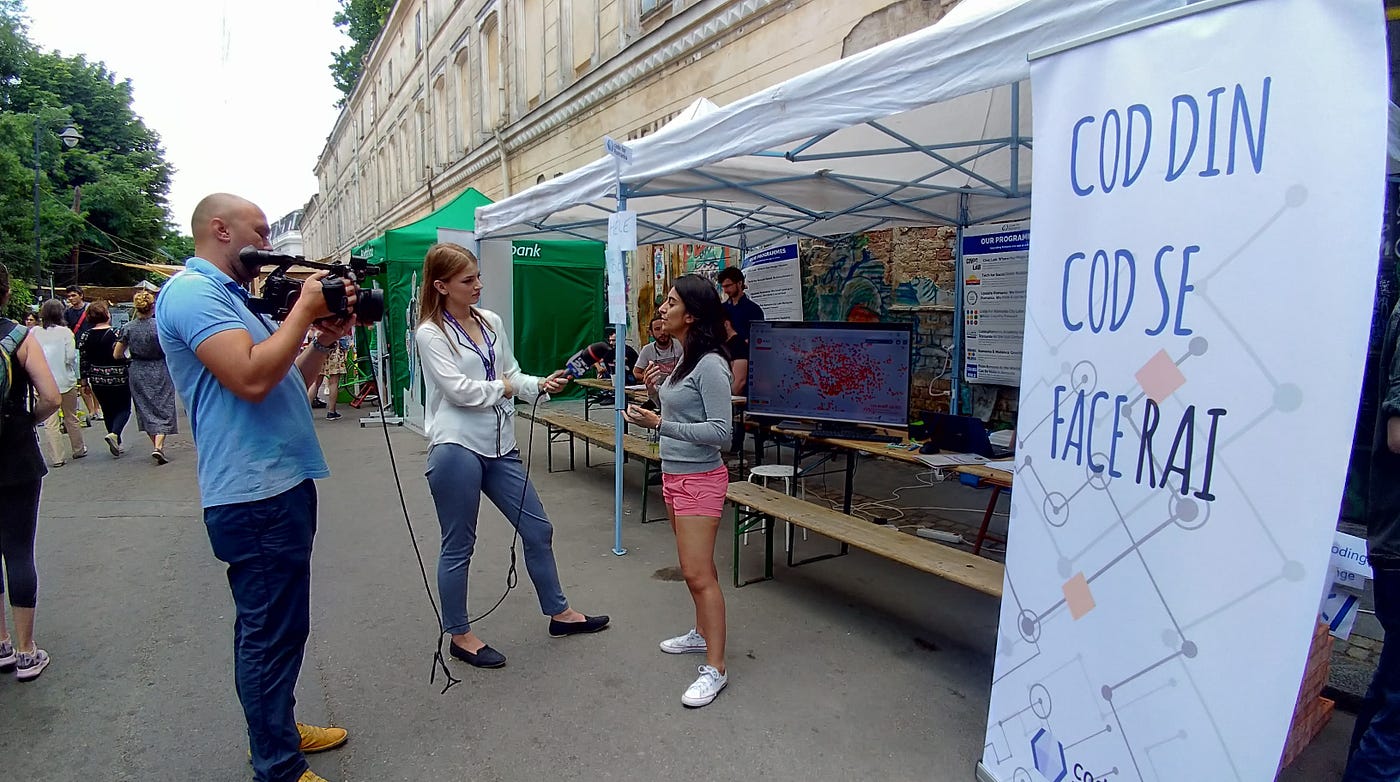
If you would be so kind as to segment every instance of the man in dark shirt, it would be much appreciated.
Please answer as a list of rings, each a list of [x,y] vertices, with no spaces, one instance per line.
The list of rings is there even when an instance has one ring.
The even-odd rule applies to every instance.
[[[87,316],[87,304],[84,300],[82,287],[71,285],[66,288],[65,299],[68,306],[64,311],[65,323],[74,332],[75,344],[81,344],[81,339],[94,325]],[[80,378],[79,387],[84,404],[87,418],[101,420],[100,410],[87,378]],[[90,422],[84,419],[83,426],[91,426]]]
[[[605,336],[610,350],[602,355],[602,363],[604,371],[599,373],[599,377],[612,377],[616,371],[616,352],[617,336],[614,328],[610,326],[605,329]],[[638,352],[628,344],[624,342],[624,351],[626,375],[629,378],[638,359]]]
[[[718,276],[722,290],[726,298],[723,305],[733,327],[746,345],[749,341],[750,323],[756,320],[764,320],[764,313],[761,307],[744,293],[745,289],[744,275],[738,267],[729,267],[722,270]]]
[[[1368,560],[1372,569],[1376,616],[1385,632],[1385,642],[1377,669],[1357,717],[1351,745],[1351,754],[1342,782],[1380,782],[1400,779],[1400,305],[1396,306],[1388,321],[1379,369],[1379,402],[1370,466],[1368,508]]]

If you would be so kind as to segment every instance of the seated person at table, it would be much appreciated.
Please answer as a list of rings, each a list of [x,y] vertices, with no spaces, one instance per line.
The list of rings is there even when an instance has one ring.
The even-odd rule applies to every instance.
[[[639,353],[632,373],[637,383],[645,383],[644,375],[647,369],[654,363],[667,375],[674,369],[682,354],[680,343],[676,341],[664,330],[663,319],[658,316],[653,318],[650,324],[650,330],[653,341],[644,346]]]
[[[610,326],[605,329],[605,338],[609,349],[603,352],[595,366],[598,371],[598,378],[611,378],[616,371],[616,360],[615,360],[617,337],[615,329]],[[624,342],[624,348],[626,376],[630,376],[639,356],[636,350]]]

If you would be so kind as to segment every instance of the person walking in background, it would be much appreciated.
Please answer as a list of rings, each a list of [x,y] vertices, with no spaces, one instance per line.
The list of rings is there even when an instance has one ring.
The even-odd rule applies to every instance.
[[[0,672],[14,671],[17,680],[24,682],[37,678],[49,664],[49,654],[35,644],[34,635],[38,582],[34,556],[41,482],[46,472],[35,430],[38,421],[48,419],[59,407],[62,399],[41,347],[21,325],[0,317],[0,348],[10,359],[11,372],[7,392],[0,400],[0,563],[0,594],[7,586],[16,629],[12,639],[8,631],[9,623],[0,599]],[[0,263],[0,311],[11,296],[9,269]]]
[[[25,312],[23,325],[28,329],[33,329],[39,326],[40,322],[38,316],[33,312]]]
[[[65,323],[73,332],[76,344],[81,344],[81,340],[95,324],[88,318],[87,305],[84,299],[82,287],[71,285],[65,289],[65,299],[68,306],[64,313]],[[85,407],[85,417],[101,421],[101,414],[90,384],[85,376],[80,376],[79,381],[80,395]],[[91,425],[85,420],[83,425]]]
[[[172,380],[165,362],[165,355],[160,345],[154,320],[155,296],[147,291],[139,291],[132,297],[136,318],[121,329],[113,349],[113,358],[118,361],[129,351],[131,361],[128,369],[129,391],[134,406],[139,429],[147,434],[153,442],[151,456],[159,466],[169,461],[163,449],[167,436],[178,432],[175,392]]]
[[[131,415],[131,397],[128,382],[128,359],[116,355],[115,346],[119,338],[118,333],[110,327],[109,309],[105,301],[99,300],[86,305],[86,319],[92,322],[92,327],[79,338],[78,345],[81,372],[97,398],[107,432],[104,438],[113,457],[120,457],[123,452],[121,434]]]
[[[477,258],[460,245],[439,242],[428,250],[425,260],[419,320],[415,333],[427,393],[426,428],[429,444],[426,475],[443,535],[437,575],[445,633],[451,634],[450,655],[479,668],[500,668],[507,658],[473,634],[468,615],[468,572],[477,536],[478,512],[483,493],[516,528],[523,544],[525,564],[544,615],[551,617],[547,631],[554,637],[601,631],[609,624],[608,616],[587,616],[570,607],[562,589],[552,547],[552,527],[521,460],[515,437],[515,396],[532,399],[564,389],[568,381],[563,369],[545,378],[526,375],[520,369],[498,315],[476,307],[482,288]]]
[[[337,411],[340,384],[342,376],[345,374],[348,351],[352,345],[352,338],[348,335],[337,341],[331,353],[326,356],[322,371],[322,376],[311,385],[310,400],[312,408],[327,407],[326,420],[337,420],[343,416]],[[321,402],[319,394],[323,379],[328,389],[328,402]]]
[[[42,303],[40,310],[41,325],[31,330],[31,335],[42,348],[46,361],[61,395],[60,412],[56,412],[43,423],[44,435],[42,442],[46,461],[53,467],[63,466],[69,458],[77,459],[87,456],[88,452],[83,439],[77,411],[79,392],[77,385],[79,367],[74,335],[64,322],[64,305],[55,298]],[[65,428],[71,451],[66,456],[61,438]]]
[[[738,267],[727,267],[719,272],[718,279],[725,297],[724,308],[735,331],[747,346],[750,334],[750,322],[764,319],[764,312],[760,306],[745,294],[746,287],[744,275]]]
[[[682,693],[681,704],[693,708],[708,705],[728,683],[725,661],[726,613],[714,558],[715,542],[730,476],[721,458],[721,450],[730,440],[732,427],[731,376],[723,351],[725,314],[713,285],[696,274],[678,278],[658,311],[668,332],[682,345],[683,357],[675,370],[666,377],[658,366],[648,372],[646,383],[660,392],[661,414],[630,404],[625,415],[631,423],[660,430],[664,498],[676,538],[680,567],[695,606],[695,626],[685,634],[660,642],[661,651],[672,654],[705,653],[706,664],[699,666],[699,677]]]
[[[1373,679],[1357,715],[1343,782],[1392,782],[1400,778],[1400,303],[1390,315],[1382,347],[1378,392],[1379,408],[1374,428],[1369,475],[1369,493],[1367,509],[1368,562],[1372,570],[1376,617],[1384,631],[1384,643]]]

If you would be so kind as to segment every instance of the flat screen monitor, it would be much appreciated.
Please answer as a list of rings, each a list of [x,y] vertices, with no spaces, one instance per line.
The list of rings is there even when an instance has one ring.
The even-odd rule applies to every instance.
[[[909,416],[912,326],[898,323],[794,322],[755,321],[751,325],[747,413],[754,415],[806,419],[907,428]]]

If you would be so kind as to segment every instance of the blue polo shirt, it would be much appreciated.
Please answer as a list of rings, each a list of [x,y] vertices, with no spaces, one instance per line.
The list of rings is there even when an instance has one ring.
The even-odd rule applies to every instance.
[[[329,475],[313,426],[306,385],[295,365],[260,404],[242,400],[220,383],[198,358],[195,351],[210,336],[231,329],[246,330],[256,344],[269,338],[276,325],[247,308],[248,292],[209,261],[193,256],[183,270],[166,283],[157,299],[156,324],[169,371],[189,414],[198,455],[198,476],[203,508],[266,499],[285,492],[309,478],[318,479]]]

